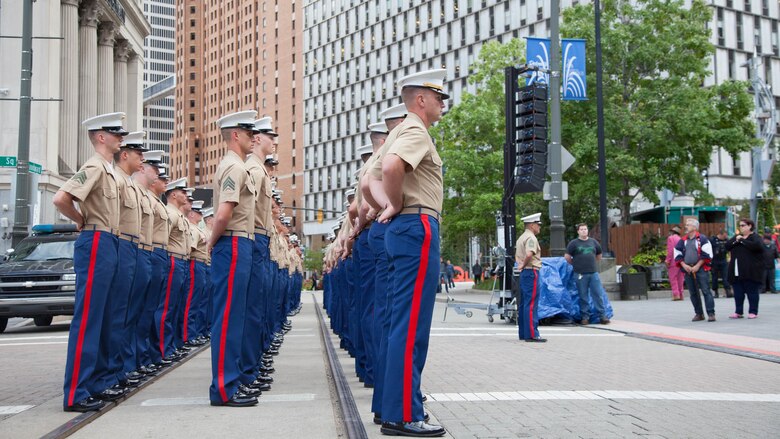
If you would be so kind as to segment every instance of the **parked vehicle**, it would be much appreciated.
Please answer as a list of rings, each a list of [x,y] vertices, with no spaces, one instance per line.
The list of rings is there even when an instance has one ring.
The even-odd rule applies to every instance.
[[[0,332],[5,331],[9,318],[14,317],[33,318],[36,326],[49,326],[56,315],[73,315],[75,296],[75,275],[73,263],[74,245],[78,235],[75,225],[35,225],[33,229],[33,234],[24,239],[13,249],[9,249],[4,262],[0,266]]]

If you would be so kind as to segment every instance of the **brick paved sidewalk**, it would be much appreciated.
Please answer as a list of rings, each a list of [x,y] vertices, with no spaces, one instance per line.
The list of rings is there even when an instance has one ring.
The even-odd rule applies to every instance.
[[[430,396],[426,406],[434,421],[446,427],[451,438],[545,438],[704,437],[774,437],[780,425],[776,415],[780,412],[780,366],[769,362],[722,353],[651,341],[590,327],[541,327],[541,334],[549,340],[547,344],[531,344],[519,341],[515,327],[501,323],[488,324],[484,316],[467,317],[450,312],[445,323],[441,322],[445,303],[437,303],[427,364],[423,377],[423,390]],[[370,422],[370,393],[355,377],[351,360],[342,351],[341,356],[370,438],[379,436],[379,428]]]

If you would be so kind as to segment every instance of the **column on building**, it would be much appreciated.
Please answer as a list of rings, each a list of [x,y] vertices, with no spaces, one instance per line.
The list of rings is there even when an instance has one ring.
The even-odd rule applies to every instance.
[[[61,0],[61,29],[64,40],[61,50],[60,75],[60,86],[62,102],[60,104],[60,137],[58,154],[59,158],[59,175],[68,176],[74,174],[77,169],[79,121],[79,64],[75,61],[79,56],[79,19],[78,0]]]
[[[126,40],[121,40],[114,46],[114,107],[115,111],[119,111],[127,113],[128,84],[128,68],[127,64],[131,52],[129,44]]]
[[[116,111],[114,105],[114,48],[116,27],[113,23],[105,22],[100,24],[98,31],[97,64],[97,113],[102,114]]]
[[[97,115],[97,39],[98,9],[95,1],[82,1],[79,13],[79,29],[78,60],[79,76],[78,91],[79,95],[78,106],[78,123],[88,118]],[[86,131],[79,124],[78,131],[78,158],[77,167],[79,167],[93,155],[94,151]]]
[[[142,112],[143,104],[143,75],[144,67],[143,58],[131,50],[127,65],[127,126],[131,128],[131,131],[139,130],[143,129],[143,116]]]

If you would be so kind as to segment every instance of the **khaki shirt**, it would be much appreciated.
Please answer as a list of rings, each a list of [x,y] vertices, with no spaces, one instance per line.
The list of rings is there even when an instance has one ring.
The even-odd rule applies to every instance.
[[[280,263],[279,252],[278,239],[279,235],[275,227],[273,225],[270,229],[269,246],[269,255],[270,259],[278,264]]]
[[[170,204],[169,203],[166,207],[171,223],[168,246],[168,252],[178,254],[178,255],[189,256],[190,250],[190,237],[189,222],[177,208]]]
[[[152,204],[154,223],[152,237],[153,244],[167,246],[169,241],[170,225],[171,221],[166,206],[159,198],[159,197],[150,191],[147,191]]]
[[[254,237],[255,188],[246,166],[237,153],[229,150],[218,166],[214,177],[213,190],[213,205],[216,210],[221,203],[229,202],[236,203],[231,218],[226,227],[226,231],[246,231],[250,237]]]
[[[115,172],[117,179],[118,190],[120,201],[120,220],[119,229],[122,234],[139,237],[141,232],[141,209],[139,208],[140,200],[140,192],[136,185],[121,167],[115,166]]]
[[[528,251],[534,253],[528,265],[518,268],[522,269],[527,268],[532,268],[541,269],[542,265],[540,254],[540,247],[537,239],[533,232],[527,229],[517,240],[515,258],[518,260],[523,261],[526,257]]]
[[[152,245],[154,228],[154,213],[153,206],[154,200],[150,197],[154,196],[150,192],[141,186],[137,186],[140,199],[141,225],[139,238],[141,243],[147,245]]]
[[[383,147],[379,152],[379,158],[373,162],[370,172],[372,176],[382,179],[382,163],[385,156],[389,154],[396,155],[412,168],[412,172],[406,173],[402,187],[403,197],[403,207],[425,207],[442,213],[443,191],[442,161],[430,136],[422,120],[415,113],[409,113],[404,121],[390,133]]]
[[[212,232],[207,226],[206,228],[200,231],[203,233],[206,240],[206,244],[207,246],[211,238]],[[207,264],[210,265],[211,263],[211,253],[207,251]]]
[[[193,259],[197,259],[203,262],[207,262],[209,258],[207,247],[206,233],[200,229],[197,225],[190,223],[190,245],[191,251],[189,256]]]
[[[98,153],[88,159],[75,175],[62,186],[61,190],[71,195],[78,201],[80,210],[84,220],[84,224],[119,230],[120,202],[118,192],[117,179],[114,173],[113,166],[106,162]]]
[[[273,226],[272,209],[272,186],[270,176],[260,158],[255,154],[251,154],[246,162],[246,166],[254,182],[255,194],[254,228],[262,228],[267,230]]]

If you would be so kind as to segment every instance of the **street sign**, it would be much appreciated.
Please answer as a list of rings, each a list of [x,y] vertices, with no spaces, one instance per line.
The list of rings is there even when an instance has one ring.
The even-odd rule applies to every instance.
[[[17,160],[15,156],[0,156],[0,167],[16,167],[17,165]]]
[[[561,173],[564,173],[575,163],[576,159],[565,147],[561,146],[561,160],[562,164]],[[548,168],[550,167],[549,160],[549,154],[548,157]],[[549,176],[549,171],[548,174]]]
[[[554,183],[548,181],[544,183],[543,192],[543,200],[548,201],[553,200],[552,193],[552,184]],[[563,181],[559,183],[563,186],[561,186],[561,199],[564,201],[568,200],[568,182]]]
[[[17,167],[17,158],[14,156],[0,156],[0,167]],[[42,165],[33,162],[29,162],[29,172],[37,174],[42,174]]]
[[[561,146],[562,160],[562,167],[561,172],[564,173],[573,165],[576,159],[565,147]]]

